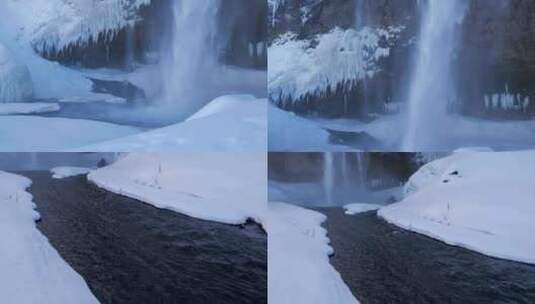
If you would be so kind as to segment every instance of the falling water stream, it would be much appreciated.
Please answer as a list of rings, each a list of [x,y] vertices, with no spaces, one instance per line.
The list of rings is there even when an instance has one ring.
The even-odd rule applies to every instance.
[[[368,21],[367,19],[366,0],[355,0],[355,26],[357,30],[359,30],[363,28],[363,27],[367,25]]]
[[[415,68],[412,78],[408,101],[408,126],[402,149],[406,151],[418,151],[423,148],[432,150],[437,132],[446,127],[445,122],[448,104],[454,100],[456,94],[452,79],[451,68],[456,49],[456,41],[459,35],[458,30],[460,24],[464,18],[468,1],[462,0],[428,0],[418,2],[422,11],[422,19],[420,33],[420,38],[417,48],[417,58],[415,62]]]
[[[172,11],[174,26],[171,37],[171,41],[164,41],[164,51],[162,64],[163,80],[163,101],[170,103],[186,103],[191,102],[198,96],[200,86],[206,83],[214,72],[218,64],[219,47],[218,38],[217,16],[221,6],[221,0],[173,0]]]
[[[367,177],[366,173],[368,169],[368,165],[365,153],[336,153],[328,152],[323,154],[323,180],[322,180],[327,206],[336,206],[348,199],[351,193],[361,192],[365,190],[365,185]]]
[[[323,185],[327,203],[330,207],[334,205],[333,197],[334,193],[335,173],[334,168],[334,153],[330,152],[326,152],[323,156],[324,166]]]
[[[361,185],[363,187],[366,182],[367,163],[366,162],[364,153],[356,153],[357,160],[358,164],[359,180],[359,185]]]

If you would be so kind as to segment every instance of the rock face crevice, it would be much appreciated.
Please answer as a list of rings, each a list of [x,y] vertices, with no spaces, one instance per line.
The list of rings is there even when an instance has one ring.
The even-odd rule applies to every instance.
[[[378,61],[378,73],[362,81],[335,84],[321,94],[312,93],[303,98],[293,100],[272,98],[272,102],[285,109],[305,115],[318,115],[328,117],[365,117],[370,114],[396,112],[407,99],[407,90],[414,64],[415,43],[418,36],[422,10],[418,0],[279,0],[277,10],[271,5],[268,18],[269,30],[268,40],[270,44],[283,34],[293,33],[297,39],[313,42],[316,37],[337,28],[348,29],[358,27],[357,17],[364,18],[366,26],[378,29],[386,29],[393,26],[403,28],[395,41],[391,41],[389,56]],[[469,7],[461,27],[460,47],[453,61],[453,71],[458,97],[450,109],[461,114],[489,118],[529,119],[535,115],[535,2],[531,0],[469,0]],[[356,13],[357,5],[361,10],[360,14]]]

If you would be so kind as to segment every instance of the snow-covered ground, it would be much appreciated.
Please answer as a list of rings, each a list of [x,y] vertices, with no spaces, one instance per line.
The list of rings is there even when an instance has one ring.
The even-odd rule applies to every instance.
[[[0,126],[5,132],[0,133],[0,151],[32,152],[61,151],[92,152],[187,151],[265,151],[267,144],[267,126],[266,99],[257,99],[250,95],[230,95],[217,98],[211,102],[184,122],[157,129],[149,130],[89,120],[60,118],[49,118],[33,116],[0,116]]]
[[[75,176],[88,174],[92,169],[91,168],[79,167],[73,167],[64,166],[60,167],[57,167],[50,169],[53,174],[52,178],[60,179]]]
[[[382,207],[384,206],[382,205],[373,204],[359,203],[352,203],[354,204],[349,204],[345,206],[344,205],[345,213],[345,214],[350,215],[354,215],[360,213],[377,210]]]
[[[88,175],[88,179],[100,187],[109,191],[137,199],[160,208],[164,208],[197,218],[231,224],[244,224],[248,219],[252,219],[259,223],[264,223],[267,199],[266,195],[267,179],[266,175],[267,157],[265,153],[220,153],[216,152],[208,153],[191,152],[189,153],[171,153],[167,154],[133,153],[128,155],[109,166],[93,171]]]
[[[123,137],[141,132],[138,128],[122,126],[108,123],[86,120],[59,118],[48,118],[33,116],[15,116],[0,116],[0,151],[5,152],[56,152],[69,150],[119,137]]]
[[[535,238],[531,235],[535,229],[535,222],[532,218],[535,214],[535,189],[533,179],[535,172],[535,151],[489,153],[485,152],[470,152],[464,151],[432,162],[424,166],[411,177],[405,188],[405,199],[398,203],[380,209],[378,215],[396,225],[443,241],[452,245],[457,245],[495,257],[535,264]]]
[[[268,257],[268,298],[270,304],[324,304],[328,303],[353,304],[358,302],[342,279],[340,275],[329,262],[329,255],[333,253],[333,249],[329,245],[329,240],[327,236],[327,231],[320,226],[327,218],[322,214],[296,206],[283,203],[270,202],[268,209],[267,226],[269,246]]]
[[[400,150],[402,140],[405,135],[406,115],[400,114],[386,116],[380,115],[374,121],[367,123],[358,120],[342,119],[305,119],[277,109],[273,111],[269,110],[269,144],[270,150],[277,151],[295,150],[304,151],[309,151],[323,147],[323,151],[336,151],[359,150],[358,147],[345,147],[328,143],[328,137],[323,130],[327,129],[350,132],[364,132],[379,141],[382,144],[373,151],[387,151]],[[497,151],[504,151],[529,149],[535,146],[535,120],[507,120],[499,121],[482,119],[457,115],[449,115],[443,119],[449,125],[455,127],[438,130],[434,136],[435,140],[430,144],[418,147],[417,152],[453,151],[463,147],[489,147]]]
[[[35,220],[39,219],[38,213],[34,210],[35,205],[32,201],[32,196],[24,190],[31,185],[31,181],[27,178],[0,171],[0,302],[7,303],[33,304],[38,303],[48,304],[65,303],[99,303],[92,294],[82,277],[73,270],[60,256],[35,226]]]
[[[217,98],[185,121],[174,125],[126,137],[90,145],[74,150],[79,151],[148,151],[152,152],[159,151],[245,151],[265,151],[267,146],[267,101],[263,99],[258,99],[250,95],[230,95]]]
[[[51,112],[60,111],[60,106],[56,103],[49,103],[35,102],[33,103],[0,103],[0,115],[7,115],[28,114],[47,113]]]
[[[348,147],[330,144],[329,141],[329,133],[318,124],[313,121],[300,117],[291,112],[281,110],[269,102],[268,109],[268,118],[269,122],[268,126],[269,140],[268,146],[270,151],[345,151],[350,150]]]

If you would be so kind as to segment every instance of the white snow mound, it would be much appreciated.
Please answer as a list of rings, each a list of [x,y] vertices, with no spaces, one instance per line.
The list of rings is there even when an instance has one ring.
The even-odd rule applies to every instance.
[[[484,152],[456,153],[448,157],[434,161],[424,166],[411,177],[405,188],[405,199],[398,203],[380,209],[378,214],[389,222],[399,226],[443,241],[448,244],[461,246],[490,256],[535,264],[535,238],[531,235],[535,228],[533,217],[535,210],[535,189],[533,182],[535,171],[535,151],[488,153]]]
[[[231,95],[217,98],[187,120],[173,125],[126,137],[103,142],[84,147],[74,151],[112,152],[116,151],[131,152],[192,151],[267,151],[267,100],[248,95]]]
[[[88,179],[100,187],[112,192],[130,197],[147,203],[159,208],[167,209],[193,217],[230,224],[244,224],[248,219],[252,219],[259,223],[263,223],[263,219],[266,209],[267,194],[266,157],[265,153],[172,153],[166,154],[132,153],[117,161],[112,165],[93,171],[88,175]]]

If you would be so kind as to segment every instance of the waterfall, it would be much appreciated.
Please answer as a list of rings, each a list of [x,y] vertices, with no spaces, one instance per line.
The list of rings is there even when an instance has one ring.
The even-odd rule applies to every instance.
[[[359,184],[361,188],[365,188],[365,185],[367,177],[367,164],[365,158],[365,154],[361,152],[357,152],[356,154],[358,167],[359,177]]]
[[[355,8],[355,26],[356,30],[360,30],[364,27],[368,25],[367,7],[366,0],[354,0],[356,1]]]
[[[369,26],[368,7],[367,0],[356,0],[355,7],[355,28],[358,32],[362,30],[367,26]],[[366,76],[362,78],[362,89],[361,87],[362,92],[361,97],[362,95],[362,100],[356,102],[362,103],[362,113],[368,113],[368,103],[367,99],[368,93],[367,95],[368,89],[368,80]],[[348,109],[346,105],[345,113],[348,113]],[[358,57],[363,55],[358,51]]]
[[[335,178],[334,163],[334,153],[330,152],[325,152],[323,155],[324,168],[323,179],[323,185],[327,203],[330,207],[334,205],[333,197],[334,193],[334,182]]]
[[[164,41],[162,60],[162,98],[164,102],[186,104],[194,102],[200,91],[205,91],[206,86],[218,66],[218,59],[220,51],[220,43],[218,43],[218,28],[217,17],[221,4],[221,0],[172,0],[173,27],[170,41]],[[196,106],[190,104],[190,108]]]
[[[408,118],[407,131],[402,148],[406,151],[417,151],[423,148],[430,149],[440,128],[447,128],[444,122],[447,111],[448,103],[453,102],[456,94],[452,79],[451,68],[455,52],[459,26],[464,18],[468,1],[464,0],[428,0],[419,2],[423,18],[421,23],[420,34],[417,50],[417,57],[409,90],[408,107]]]
[[[348,154],[346,153],[342,153],[341,165],[342,171],[342,180],[344,187],[344,191],[345,189],[346,191],[350,184],[349,181],[349,171]]]

